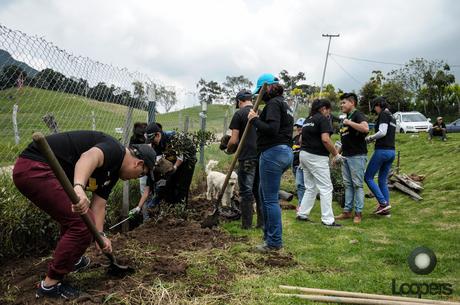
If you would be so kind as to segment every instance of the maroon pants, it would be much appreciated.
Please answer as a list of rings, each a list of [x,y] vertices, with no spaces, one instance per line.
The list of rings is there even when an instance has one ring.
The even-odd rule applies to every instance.
[[[51,278],[56,280],[60,280],[68,273],[75,269],[75,264],[90,245],[92,241],[92,236],[90,232],[79,215],[71,211],[71,201],[52,171],[48,164],[24,158],[19,158],[16,162],[13,171],[13,180],[18,190],[38,207],[49,215],[60,224],[61,230],[61,235],[53,255],[53,260],[49,263],[47,275]],[[94,220],[91,210],[87,214]]]

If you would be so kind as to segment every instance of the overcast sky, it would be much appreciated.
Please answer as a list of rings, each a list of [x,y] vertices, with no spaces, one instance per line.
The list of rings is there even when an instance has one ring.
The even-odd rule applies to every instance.
[[[409,1],[354,1],[246,0],[193,1],[157,0],[132,1],[120,0],[101,1],[91,0],[68,1],[50,0],[0,0],[0,23],[8,27],[21,30],[29,34],[41,36],[74,54],[86,56],[102,62],[146,73],[167,83],[193,90],[196,83],[201,77],[210,80],[223,81],[227,75],[245,75],[254,82],[259,74],[266,72],[276,73],[285,68],[292,74],[302,71],[306,73],[307,83],[320,85],[328,39],[321,37],[323,33],[340,33],[340,37],[333,39],[330,53],[387,62],[404,63],[413,58],[442,59],[453,65],[460,65],[460,1],[425,0]],[[356,61],[336,56],[330,56],[325,80],[346,91],[358,90],[369,77],[372,70],[379,69],[387,72],[398,66]],[[456,77],[460,79],[460,67],[453,67]]]

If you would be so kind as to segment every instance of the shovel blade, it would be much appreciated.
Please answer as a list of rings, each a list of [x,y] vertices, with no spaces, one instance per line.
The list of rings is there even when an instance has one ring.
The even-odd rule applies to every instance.
[[[131,267],[117,264],[118,263],[111,263],[108,268],[107,271],[108,274],[112,276],[119,277],[125,277],[125,276],[133,274],[135,271],[135,269]]]

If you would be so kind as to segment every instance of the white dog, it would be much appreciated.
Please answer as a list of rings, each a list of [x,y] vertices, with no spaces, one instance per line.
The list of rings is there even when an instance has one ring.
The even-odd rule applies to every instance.
[[[205,171],[207,175],[207,200],[211,200],[212,198],[217,199],[218,195],[222,188],[227,174],[211,170],[218,164],[218,161],[210,160],[207,165]],[[236,173],[232,172],[231,176],[225,191],[223,195],[222,202],[222,206],[231,206],[231,199],[238,177]]]

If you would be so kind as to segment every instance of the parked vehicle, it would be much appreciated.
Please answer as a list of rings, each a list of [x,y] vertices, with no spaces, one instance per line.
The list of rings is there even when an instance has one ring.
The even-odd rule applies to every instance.
[[[414,111],[412,112],[397,112],[393,115],[396,121],[397,126],[396,130],[402,133],[413,132],[428,132],[432,125],[429,118],[428,120],[424,115],[419,112]]]
[[[449,124],[446,124],[446,128],[448,133],[460,132],[460,118]]]

